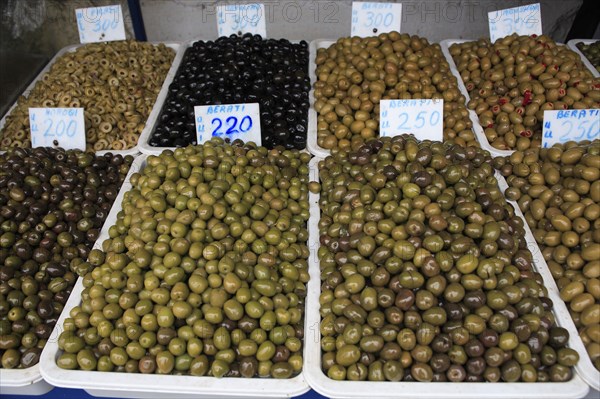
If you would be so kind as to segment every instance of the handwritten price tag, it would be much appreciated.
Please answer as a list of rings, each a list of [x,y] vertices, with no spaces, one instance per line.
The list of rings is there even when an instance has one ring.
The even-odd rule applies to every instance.
[[[600,138],[600,109],[580,109],[576,110],[550,110],[544,111],[544,117],[542,137],[542,148],[550,147],[557,143],[564,143],[568,141],[575,141],[592,140]]]
[[[413,134],[418,140],[427,140],[443,141],[443,99],[412,99],[410,100],[380,100],[380,136],[394,136],[402,134]]]
[[[490,12],[488,14],[490,38],[493,43],[498,39],[514,33],[521,35],[533,35],[531,34],[542,35],[542,29],[541,12],[540,3]]]
[[[76,9],[76,14],[79,33],[81,43],[105,42],[109,41],[124,40],[126,39],[123,16],[122,12],[121,5],[111,5],[113,6],[95,7]]]
[[[264,4],[252,3],[253,4],[233,5],[223,5],[217,6],[217,23],[219,36],[229,36],[233,34],[243,34],[248,33],[261,35],[264,39],[266,35],[265,9]]]
[[[351,35],[356,36],[365,37],[377,35],[381,33],[388,33],[392,31],[400,31],[402,16],[402,3],[358,2],[352,2],[352,16]]]
[[[232,141],[240,139],[247,143],[251,141],[261,146],[261,133],[259,103],[250,103],[248,104],[236,104],[220,105],[198,106],[194,107],[195,115],[197,138],[198,144],[203,143],[209,140],[213,137],[220,137],[224,139]]]
[[[29,115],[32,147],[61,147],[65,149],[76,149],[85,150],[86,144],[84,113],[84,108],[29,108]]]

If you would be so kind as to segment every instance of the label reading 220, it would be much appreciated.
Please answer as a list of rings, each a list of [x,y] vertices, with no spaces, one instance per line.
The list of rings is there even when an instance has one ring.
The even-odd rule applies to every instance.
[[[443,141],[443,99],[411,99],[407,100],[380,100],[380,136],[394,136],[402,134],[413,134],[418,140],[427,140]]]
[[[245,142],[253,142],[261,146],[261,133],[259,103],[250,103],[248,104],[232,104],[220,105],[198,106],[194,107],[197,137],[198,144],[203,143],[209,140],[213,137],[219,137],[229,141],[240,139]]]
[[[86,146],[86,142],[84,118],[84,108],[29,108],[29,115],[31,135],[32,147],[61,147],[65,149],[76,149],[85,150]]]
[[[600,109],[579,109],[575,110],[548,110],[544,111],[544,117],[542,137],[542,147],[546,148],[558,143],[564,143],[568,141],[575,141],[592,140],[600,138]]]

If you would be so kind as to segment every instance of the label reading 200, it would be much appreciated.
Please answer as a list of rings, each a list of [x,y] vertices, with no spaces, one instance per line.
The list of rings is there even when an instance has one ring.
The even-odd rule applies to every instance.
[[[213,137],[219,137],[229,141],[240,139],[245,142],[253,142],[261,146],[261,133],[259,103],[250,103],[248,104],[234,104],[220,105],[198,106],[194,107],[197,137],[198,144],[208,141]]]
[[[84,112],[83,108],[29,108],[29,114],[31,135],[32,147],[61,147],[65,149],[78,149],[85,150],[86,146],[85,137]]]

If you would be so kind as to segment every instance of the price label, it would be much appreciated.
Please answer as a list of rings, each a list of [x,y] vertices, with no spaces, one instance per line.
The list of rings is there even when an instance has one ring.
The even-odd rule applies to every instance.
[[[217,6],[217,23],[219,36],[229,36],[233,34],[240,35],[248,33],[261,35],[264,39],[266,36],[265,9],[264,4],[256,3],[251,4],[235,5],[221,5]]]
[[[548,110],[544,111],[544,118],[542,136],[542,147],[547,148],[559,143],[564,143],[568,141],[575,141],[592,140],[600,138],[600,109],[579,109],[575,110]]]
[[[197,138],[198,144],[203,143],[209,140],[213,137],[220,137],[226,140],[232,141],[239,139],[245,142],[253,142],[261,146],[261,133],[259,103],[250,103],[248,104],[234,104],[220,105],[198,106],[194,107],[195,115]]]
[[[413,134],[418,140],[426,140],[443,141],[443,99],[412,99],[408,100],[380,100],[380,136],[394,136],[402,134]]]
[[[61,147],[65,149],[76,149],[85,150],[86,144],[84,113],[84,108],[29,108],[29,115],[32,147]]]
[[[490,38],[493,43],[498,39],[514,33],[521,35],[542,35],[542,29],[541,12],[540,3],[523,6],[490,12],[488,14]]]
[[[388,33],[394,31],[400,32],[402,16],[402,3],[396,3],[360,2],[352,2],[352,16],[351,35],[356,36],[365,37],[377,35],[381,33]]]
[[[110,5],[112,6],[95,7],[76,9],[76,16],[80,39],[80,43],[106,42],[108,41],[125,40],[126,38],[123,17],[121,5]]]

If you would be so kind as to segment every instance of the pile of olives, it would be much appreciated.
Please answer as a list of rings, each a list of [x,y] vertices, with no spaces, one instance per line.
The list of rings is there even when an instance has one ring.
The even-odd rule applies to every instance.
[[[77,272],[84,271],[77,266],[86,259],[98,235],[129,169],[132,158],[109,154],[97,157],[91,154],[78,151],[65,151],[61,149],[39,148],[31,149],[13,148],[0,157],[0,352],[2,368],[27,368],[37,363],[42,349],[50,335],[77,278]]]
[[[263,39],[258,35],[246,34],[242,36],[221,37],[215,41],[198,41],[186,50],[183,60],[171,85],[156,127],[149,141],[150,145],[156,147],[180,147],[197,143],[194,107],[204,105],[251,103],[259,103],[262,144],[270,149],[279,145],[289,148],[305,149],[308,116],[310,81],[308,73],[308,44],[304,41],[293,43],[284,39]],[[237,126],[229,122],[215,133],[225,139],[232,132],[239,130]],[[213,130],[217,126],[209,124],[207,128]]]
[[[288,378],[300,372],[303,364],[304,310],[308,272],[308,168],[309,154],[280,147],[270,150],[252,145],[226,144],[215,138],[200,146],[166,150],[159,156],[149,156],[144,170],[131,176],[132,189],[126,193],[116,223],[108,229],[110,237],[102,245],[103,250],[92,250],[88,260],[95,268],[83,278],[82,303],[71,310],[58,341],[61,353],[57,360],[58,367],[69,369],[224,377],[261,377]]]
[[[7,116],[5,125],[0,131],[0,148],[5,149],[11,147],[30,147],[29,107],[43,107],[84,108],[84,114],[86,130],[86,151],[119,150],[126,150],[136,145],[174,58],[176,52],[163,44],[155,45],[148,43],[132,41],[113,42],[86,44],[58,58],[47,73],[37,82],[27,97],[21,96],[14,110]]]
[[[507,179],[509,187],[506,191],[507,198],[517,201],[538,244],[560,291],[561,298],[566,302],[590,357],[596,368],[600,370],[600,140],[590,143],[569,143],[548,148],[514,152],[510,157],[494,159],[495,165]]]
[[[319,201],[321,213],[319,254],[321,278],[320,294],[322,369],[333,380],[490,382],[568,381],[573,375],[572,367],[579,361],[578,353],[566,346],[569,336],[568,331],[556,325],[550,301],[540,275],[533,270],[532,255],[526,245],[522,220],[518,218],[498,187],[489,153],[478,148],[430,141],[418,142],[411,135],[371,140],[357,151],[337,153],[320,162],[321,196]]]
[[[493,44],[487,39],[451,45],[450,51],[470,97],[467,107],[475,111],[484,130],[486,138],[493,148],[504,150],[523,150],[540,147],[542,130],[543,114],[545,110],[600,108],[600,79],[594,78],[591,73],[583,64],[579,55],[562,45],[558,45],[546,36],[518,36],[514,34],[498,40]]]
[[[590,44],[587,44],[580,42],[576,44],[577,47],[585,56],[596,69],[600,73],[600,40]]]
[[[472,124],[465,104],[466,100],[459,90],[457,80],[451,72],[439,44],[430,44],[425,38],[392,32],[368,38],[351,37],[339,39],[329,47],[318,49],[316,59],[316,72],[317,80],[314,84],[315,109],[318,113],[317,128],[317,145],[328,150],[356,151],[364,142],[378,136],[379,124],[380,100],[395,99],[444,99],[444,140],[451,140],[457,144],[479,146],[472,131]]]

